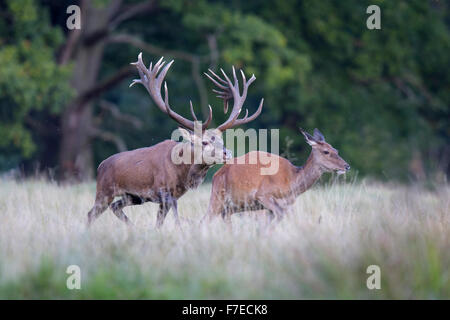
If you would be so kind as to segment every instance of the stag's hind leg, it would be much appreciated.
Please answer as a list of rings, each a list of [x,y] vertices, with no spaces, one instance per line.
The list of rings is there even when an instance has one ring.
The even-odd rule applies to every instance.
[[[116,216],[118,218],[122,221],[129,225],[131,222],[122,209],[127,206],[134,205],[139,205],[145,202],[140,197],[130,194],[125,194],[122,198],[122,199],[116,201],[110,205],[110,207],[113,212]]]
[[[88,226],[89,226],[106,210],[113,199],[112,195],[105,196],[97,194],[94,206],[93,207],[88,213]]]

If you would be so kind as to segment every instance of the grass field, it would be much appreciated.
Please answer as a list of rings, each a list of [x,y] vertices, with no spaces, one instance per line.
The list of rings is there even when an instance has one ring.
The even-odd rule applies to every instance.
[[[62,186],[42,181],[15,182],[3,179],[0,183],[0,298],[86,298],[113,299],[117,298],[202,299],[291,299],[314,298],[349,299],[422,298],[429,299],[450,298],[450,187],[441,187],[431,192],[417,187],[391,186],[374,183],[337,183],[315,187],[299,197],[291,214],[271,229],[266,228],[261,214],[244,214],[232,216],[233,229],[229,230],[221,220],[209,225],[198,225],[208,205],[210,185],[206,184],[186,194],[179,203],[183,232],[176,228],[173,218],[169,213],[162,230],[154,230],[157,205],[151,204],[126,208],[125,211],[135,225],[129,229],[108,210],[94,224],[90,230],[86,228],[86,215],[93,203],[95,192],[95,183],[70,186]],[[66,267],[74,264],[81,268],[81,290],[68,290],[66,286]],[[381,269],[381,290],[369,290],[366,285],[368,265],[378,265]]]

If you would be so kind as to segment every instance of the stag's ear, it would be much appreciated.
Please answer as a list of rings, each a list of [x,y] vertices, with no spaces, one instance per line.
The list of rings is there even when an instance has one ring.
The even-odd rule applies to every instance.
[[[317,143],[314,137],[312,136],[301,128],[299,128],[300,132],[304,135],[305,138],[307,143],[312,146],[318,145],[317,144]]]
[[[183,128],[179,127],[178,130],[180,132],[184,142],[192,142],[192,137],[191,132]]]
[[[313,136],[316,141],[323,142],[325,141],[325,139],[322,133],[316,128],[315,127],[313,134]]]

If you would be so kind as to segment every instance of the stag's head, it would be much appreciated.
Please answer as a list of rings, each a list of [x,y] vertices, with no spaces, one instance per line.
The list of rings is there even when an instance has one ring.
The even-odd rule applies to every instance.
[[[179,150],[183,150],[183,153],[187,151],[188,153],[187,161],[183,162],[196,163],[201,163],[210,165],[224,162],[232,157],[232,152],[225,147],[221,131],[216,129],[210,129],[203,131],[205,132],[195,130],[193,131],[179,127],[177,132],[182,135],[184,145],[180,145],[176,152],[178,156],[185,156],[184,154],[180,154]]]
[[[305,138],[307,143],[312,147],[312,153],[316,162],[321,168],[323,170],[327,172],[331,172],[336,171],[340,174],[344,173],[350,169],[350,165],[343,159],[338,155],[338,150],[334,148],[326,142],[324,137],[322,133],[315,127],[313,135],[311,135],[302,129],[300,128],[301,133],[303,134]]]
[[[207,164],[222,163],[232,157],[231,151],[225,148],[224,142],[222,138],[222,134],[225,130],[251,121],[257,117],[261,112],[263,104],[263,98],[258,109],[252,116],[248,117],[248,110],[246,110],[246,115],[241,119],[238,118],[247,95],[248,86],[256,79],[254,75],[247,81],[244,73],[241,69],[241,74],[243,82],[243,90],[240,94],[239,83],[233,66],[233,83],[222,69],[223,79],[210,70],[205,75],[219,88],[213,90],[224,102],[224,112],[227,113],[229,100],[233,99],[233,107],[227,120],[215,129],[207,129],[212,119],[212,107],[208,105],[209,111],[209,115],[206,121],[202,123],[198,119],[195,114],[192,102],[190,102],[190,109],[193,120],[189,120],[174,112],[169,104],[167,83],[164,83],[165,96],[163,100],[161,93],[161,89],[162,83],[173,61],[166,65],[162,58],[154,65],[150,64],[149,68],[146,67],[142,59],[142,52],[138,57],[138,61],[132,64],[136,66],[140,75],[140,79],[134,79],[130,86],[139,83],[145,87],[159,109],[176,121],[180,126],[179,131],[181,134],[184,142],[192,147],[187,150],[201,150],[201,162]]]

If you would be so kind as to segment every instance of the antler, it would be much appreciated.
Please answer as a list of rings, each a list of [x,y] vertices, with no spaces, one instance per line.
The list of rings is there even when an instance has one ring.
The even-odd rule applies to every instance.
[[[253,74],[247,82],[244,72],[240,70],[243,82],[243,91],[241,96],[240,94],[239,85],[234,66],[232,68],[234,81],[234,85],[224,71],[220,69],[225,79],[225,80],[221,78],[211,70],[207,69],[211,75],[204,73],[220,90],[213,89],[213,92],[218,93],[217,98],[218,97],[224,100],[224,113],[226,113],[228,109],[228,102],[232,97],[234,101],[233,108],[228,119],[217,128],[222,131],[223,131],[232,127],[247,123],[258,117],[262,110],[264,99],[262,99],[257,110],[252,116],[248,117],[248,109],[246,109],[245,117],[241,119],[237,119],[241,111],[242,107],[247,95],[248,88],[256,78]]]
[[[152,62],[147,70],[142,59],[142,51],[138,56],[138,61],[130,64],[137,66],[136,67],[139,73],[140,79],[134,79],[130,85],[130,87],[137,83],[142,84],[146,89],[160,110],[167,114],[182,126],[193,131],[194,129],[194,123],[197,119],[191,101],[190,102],[190,108],[194,121],[193,121],[189,120],[174,112],[171,108],[168,101],[168,91],[166,81],[164,85],[165,91],[165,96],[164,101],[161,95],[161,85],[170,67],[174,61],[169,62],[163,69],[165,62],[162,57],[153,67]],[[207,120],[202,126],[202,130],[206,130],[212,119],[212,109],[209,105],[209,115]]]

